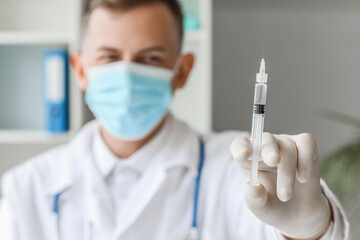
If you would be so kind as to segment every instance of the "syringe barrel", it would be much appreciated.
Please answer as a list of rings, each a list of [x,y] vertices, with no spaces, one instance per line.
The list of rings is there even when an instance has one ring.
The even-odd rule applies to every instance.
[[[261,152],[262,136],[264,124],[264,114],[259,114],[253,113],[252,129],[251,136],[251,140],[252,150],[251,159],[256,161],[260,161],[261,159]]]
[[[257,82],[255,85],[254,103],[254,112],[255,110],[255,105],[263,105],[265,108],[266,103],[267,85],[268,84],[262,83]]]
[[[267,75],[265,72],[265,62],[263,58],[261,61],[259,73],[256,76],[256,80],[254,98],[253,114],[251,136],[252,153],[250,159],[248,160],[252,160],[251,169],[250,181],[252,185],[257,185],[258,161],[262,161],[261,153],[262,137],[263,130],[264,126],[265,108],[266,104],[267,86]]]
[[[264,124],[265,111],[266,101],[267,88],[267,84],[263,83],[256,83],[255,88],[254,100],[253,113],[252,129],[251,133],[252,151],[252,160],[258,161],[261,160],[261,151],[262,135]]]

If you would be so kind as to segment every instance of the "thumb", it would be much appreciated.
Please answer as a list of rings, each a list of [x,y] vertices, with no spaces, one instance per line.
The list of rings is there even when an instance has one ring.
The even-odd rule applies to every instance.
[[[264,186],[259,184],[260,185],[254,186],[249,183],[247,183],[245,193],[245,197],[248,208],[260,219],[262,220],[267,214],[268,210],[271,209],[270,204],[270,199],[266,190]]]

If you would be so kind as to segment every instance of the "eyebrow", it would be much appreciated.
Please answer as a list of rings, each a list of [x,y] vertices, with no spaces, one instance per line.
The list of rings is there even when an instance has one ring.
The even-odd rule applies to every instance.
[[[147,48],[146,48],[139,51],[139,53],[144,53],[154,51],[167,52],[167,49],[165,47],[159,46],[155,46]],[[100,51],[113,52],[118,52],[118,49],[112,47],[108,47],[104,46],[102,47],[100,47],[96,50]]]
[[[119,51],[115,48],[109,47],[100,47],[96,50],[101,51],[113,52],[117,52]]]
[[[165,47],[159,46],[155,46],[147,48],[146,48],[139,51],[139,53],[144,53],[154,51],[167,52],[167,49]]]

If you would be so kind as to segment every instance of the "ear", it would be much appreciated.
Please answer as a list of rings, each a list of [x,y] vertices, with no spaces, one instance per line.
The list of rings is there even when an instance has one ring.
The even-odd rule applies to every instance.
[[[195,60],[195,56],[191,53],[186,53],[188,54],[184,54],[181,58],[180,65],[178,69],[178,71],[173,81],[173,89],[174,91],[178,89],[180,89],[184,87],[193,68]]]
[[[86,91],[88,87],[88,79],[85,73],[84,68],[82,61],[82,56],[80,52],[73,52],[70,57],[70,63],[74,71],[76,78],[78,86],[84,91]]]

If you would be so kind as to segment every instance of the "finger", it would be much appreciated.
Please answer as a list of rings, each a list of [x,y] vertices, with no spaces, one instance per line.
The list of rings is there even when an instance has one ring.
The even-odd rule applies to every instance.
[[[280,153],[281,159],[278,165],[277,174],[277,194],[279,199],[284,202],[288,201],[291,198],[296,176],[297,158],[297,150],[293,140],[286,136],[278,136],[278,142]]]
[[[245,199],[248,207],[255,216],[256,216],[260,219],[265,222],[271,222],[271,218],[272,216],[271,211],[275,210],[274,209],[273,204],[274,202],[271,195],[269,194],[268,193],[263,185],[254,186],[249,183],[246,184],[245,195]]]
[[[263,133],[262,138],[262,150],[261,152],[262,158],[265,164],[271,167],[275,167],[279,164],[280,160],[280,156],[278,144],[276,139],[272,134],[268,133]]]
[[[255,186],[250,184],[251,183],[247,183],[246,186],[245,195],[248,207],[253,211],[256,211],[260,209],[265,207],[267,203],[268,197],[267,191],[266,190],[263,185],[260,184]]]
[[[238,137],[233,140],[230,146],[230,150],[233,157],[236,161],[237,163],[241,165],[243,164],[245,160],[247,161],[250,156],[251,152],[251,145],[250,140],[246,137],[241,137]]]
[[[313,166],[314,161],[318,159],[318,153],[317,149],[316,142],[313,136],[310,134],[304,133],[306,134],[295,135],[297,136],[292,136],[292,138],[296,144],[298,155],[297,170],[296,174],[298,181],[304,183],[308,181],[310,177]]]

